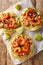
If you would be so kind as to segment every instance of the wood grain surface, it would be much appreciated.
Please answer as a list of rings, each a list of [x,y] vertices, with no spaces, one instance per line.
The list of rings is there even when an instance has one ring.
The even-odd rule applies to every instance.
[[[0,65],[14,65],[10,57],[10,56],[7,51],[6,47],[1,38],[0,36]],[[19,65],[43,65],[43,51],[42,51],[30,59],[28,61],[21,64]],[[0,0],[0,11],[6,10],[8,7],[11,7],[9,6],[13,4],[11,3],[15,4],[14,3],[18,1],[19,0],[13,0],[14,2],[11,2],[11,0],[10,1],[9,3],[9,0]],[[34,0],[34,1],[35,1],[36,0]]]
[[[36,0],[37,5],[36,6],[36,7],[43,15],[43,0]]]

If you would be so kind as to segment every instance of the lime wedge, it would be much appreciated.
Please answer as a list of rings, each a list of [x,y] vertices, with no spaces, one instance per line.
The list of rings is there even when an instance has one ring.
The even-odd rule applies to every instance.
[[[21,9],[21,5],[20,4],[16,4],[15,7],[18,11],[19,10]]]
[[[3,38],[3,40],[6,40],[11,37],[10,36],[8,33],[4,33]]]
[[[41,41],[42,40],[42,36],[41,35],[37,33],[38,34],[35,34],[34,38],[36,39],[34,40]]]

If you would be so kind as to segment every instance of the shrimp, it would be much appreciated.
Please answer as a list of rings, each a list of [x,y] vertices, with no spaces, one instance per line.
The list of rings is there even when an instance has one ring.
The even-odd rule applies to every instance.
[[[16,27],[15,24],[16,26],[15,21],[13,18],[10,18],[9,21],[9,28],[15,27],[14,28]]]
[[[23,38],[21,43],[20,41],[20,45],[24,45],[25,44],[25,40]]]
[[[22,49],[24,52],[28,52],[29,48],[28,46],[24,45],[22,48]]]
[[[14,47],[14,53],[20,53],[21,52],[21,48],[20,47],[16,47],[15,49]]]
[[[30,21],[34,20],[34,17],[32,16],[28,16],[28,20]]]
[[[20,45],[24,45],[25,44],[25,40],[24,40],[23,36],[20,36],[17,40],[17,41]]]
[[[26,26],[29,26],[29,23],[28,18],[29,17],[25,16],[24,15],[23,22]]]
[[[32,25],[35,26],[42,24],[41,23],[41,19],[40,18],[36,18],[36,21],[35,19],[33,23],[32,21]]]
[[[12,44],[13,47],[18,47],[18,43],[15,41],[13,41]]]
[[[32,16],[33,13],[35,13],[34,9],[30,8],[26,11],[26,16]]]

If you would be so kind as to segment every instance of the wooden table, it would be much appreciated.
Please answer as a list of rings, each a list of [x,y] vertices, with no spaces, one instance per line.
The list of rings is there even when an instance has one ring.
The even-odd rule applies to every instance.
[[[0,36],[0,65],[14,65],[13,62],[12,62],[10,57],[7,51],[6,47],[1,38]],[[26,62],[19,65],[43,65],[43,51],[42,51],[35,56],[30,59]],[[12,4],[11,2],[8,1],[10,0],[0,0],[0,11],[6,10],[10,5],[9,4],[13,5]],[[16,3],[16,0],[15,1]],[[19,0],[17,0],[17,1],[18,1]],[[13,1],[13,3],[14,3],[14,2]],[[34,3],[34,2],[33,1],[33,3]]]

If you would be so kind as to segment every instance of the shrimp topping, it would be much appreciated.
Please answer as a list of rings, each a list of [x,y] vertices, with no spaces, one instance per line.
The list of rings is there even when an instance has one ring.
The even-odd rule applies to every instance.
[[[26,26],[31,26],[29,25],[36,26],[37,26],[41,24],[41,18],[38,18],[39,16],[37,12],[35,12],[35,10],[31,8],[30,8],[23,14],[20,15],[23,16],[23,24]]]
[[[12,49],[13,51],[12,52],[17,54],[18,55],[22,55],[23,56],[27,54],[29,54],[30,50],[30,47],[32,43],[32,40],[29,39],[23,35],[21,36],[20,36],[15,40],[12,42]]]
[[[16,28],[17,26],[16,22],[13,16],[14,15],[9,14],[11,13],[4,14],[6,13],[2,14],[1,13],[0,19],[0,23],[3,23],[1,24],[0,24],[0,28],[10,29],[11,28]]]

